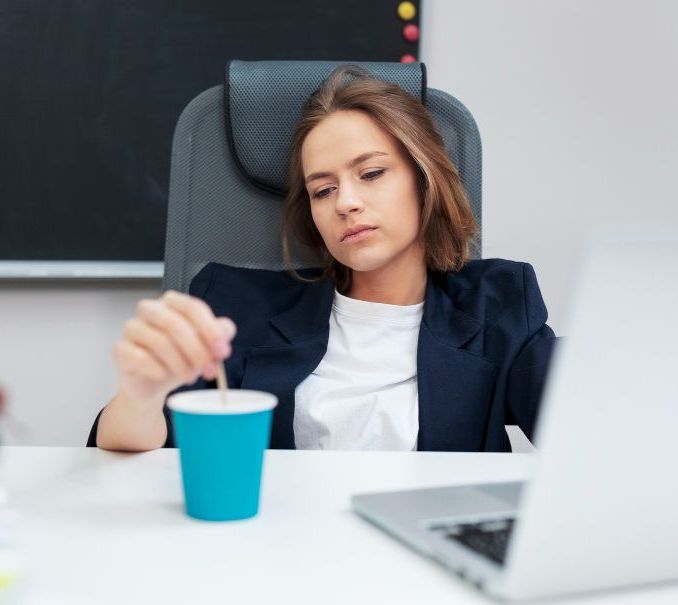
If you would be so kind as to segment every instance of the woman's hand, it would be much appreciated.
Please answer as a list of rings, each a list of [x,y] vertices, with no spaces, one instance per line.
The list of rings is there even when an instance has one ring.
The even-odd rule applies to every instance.
[[[209,380],[216,378],[216,363],[221,363],[231,355],[231,342],[237,331],[233,321],[226,317],[216,318],[207,304],[201,299],[174,291],[168,291],[157,299],[144,299],[138,303],[135,317],[126,322],[121,338],[115,343],[114,354],[118,372],[118,394],[143,406],[144,401],[163,403],[166,395],[180,385],[193,383],[201,376]]]

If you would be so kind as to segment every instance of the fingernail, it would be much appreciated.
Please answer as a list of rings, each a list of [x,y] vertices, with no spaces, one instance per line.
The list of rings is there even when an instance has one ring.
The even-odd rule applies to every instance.
[[[229,338],[233,337],[236,331],[236,327],[235,323],[231,320],[230,319],[228,323],[224,325],[224,327],[222,331],[225,337]]]
[[[228,352],[228,347],[225,342],[221,340],[216,340],[213,345],[213,350],[216,355],[221,358],[225,357]]]

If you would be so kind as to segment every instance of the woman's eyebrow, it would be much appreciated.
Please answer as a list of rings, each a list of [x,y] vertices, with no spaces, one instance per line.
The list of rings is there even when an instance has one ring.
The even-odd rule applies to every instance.
[[[388,153],[379,151],[370,151],[362,154],[349,161],[346,165],[346,168],[352,168],[361,163],[375,156],[385,156],[389,155]],[[331,173],[327,172],[316,172],[306,177],[305,182],[308,183],[319,178],[323,178],[327,176],[331,176]]]

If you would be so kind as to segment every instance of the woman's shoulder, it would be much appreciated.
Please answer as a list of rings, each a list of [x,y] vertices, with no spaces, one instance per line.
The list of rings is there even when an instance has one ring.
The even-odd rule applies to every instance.
[[[500,258],[490,258],[488,259],[477,259],[468,261],[459,271],[449,271],[444,274],[446,281],[457,289],[471,289],[489,285],[496,287],[505,287],[511,289],[518,285],[522,286],[526,273],[530,276],[534,275],[534,270],[530,263]]]
[[[197,273],[190,284],[189,293],[205,300],[217,311],[228,312],[235,305],[244,309],[256,309],[261,310],[265,307],[273,309],[284,308],[287,303],[299,296],[305,287],[309,286],[312,282],[302,281],[292,276],[289,271],[239,267],[210,262]],[[297,270],[304,279],[314,279],[322,276],[322,269],[315,268]]]
[[[268,285],[277,285],[302,286],[307,283],[294,278],[288,270],[274,270],[233,266],[214,262],[209,262],[197,273],[191,282],[189,291],[197,296],[216,284],[222,285],[236,283],[243,287],[252,286],[257,288]],[[322,268],[309,268],[307,269],[298,269],[297,271],[303,278],[313,278],[322,275]]]
[[[468,261],[460,271],[452,271],[444,273],[441,285],[460,307],[472,315],[483,317],[487,320],[503,315],[511,308],[522,309],[526,308],[539,310],[540,314],[546,312],[534,269],[530,263],[499,258],[491,258]]]

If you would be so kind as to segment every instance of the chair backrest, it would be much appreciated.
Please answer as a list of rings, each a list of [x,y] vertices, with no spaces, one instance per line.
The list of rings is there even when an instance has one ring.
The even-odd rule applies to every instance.
[[[280,220],[292,134],[306,100],[334,68],[347,62],[317,61],[233,61],[228,64],[225,84],[204,91],[189,103],[179,118],[174,135],[172,151],[163,289],[187,291],[192,277],[207,263],[213,261],[233,266],[277,270],[284,269],[280,232]],[[444,140],[447,153],[459,170],[479,225],[481,221],[481,145],[477,126],[469,111],[454,97],[442,91],[426,88],[426,71],[423,63],[350,62],[363,67],[379,78],[394,82],[425,104]],[[291,250],[295,268],[321,266],[320,260],[306,247],[291,239]],[[474,258],[480,257],[480,235],[472,252]]]

